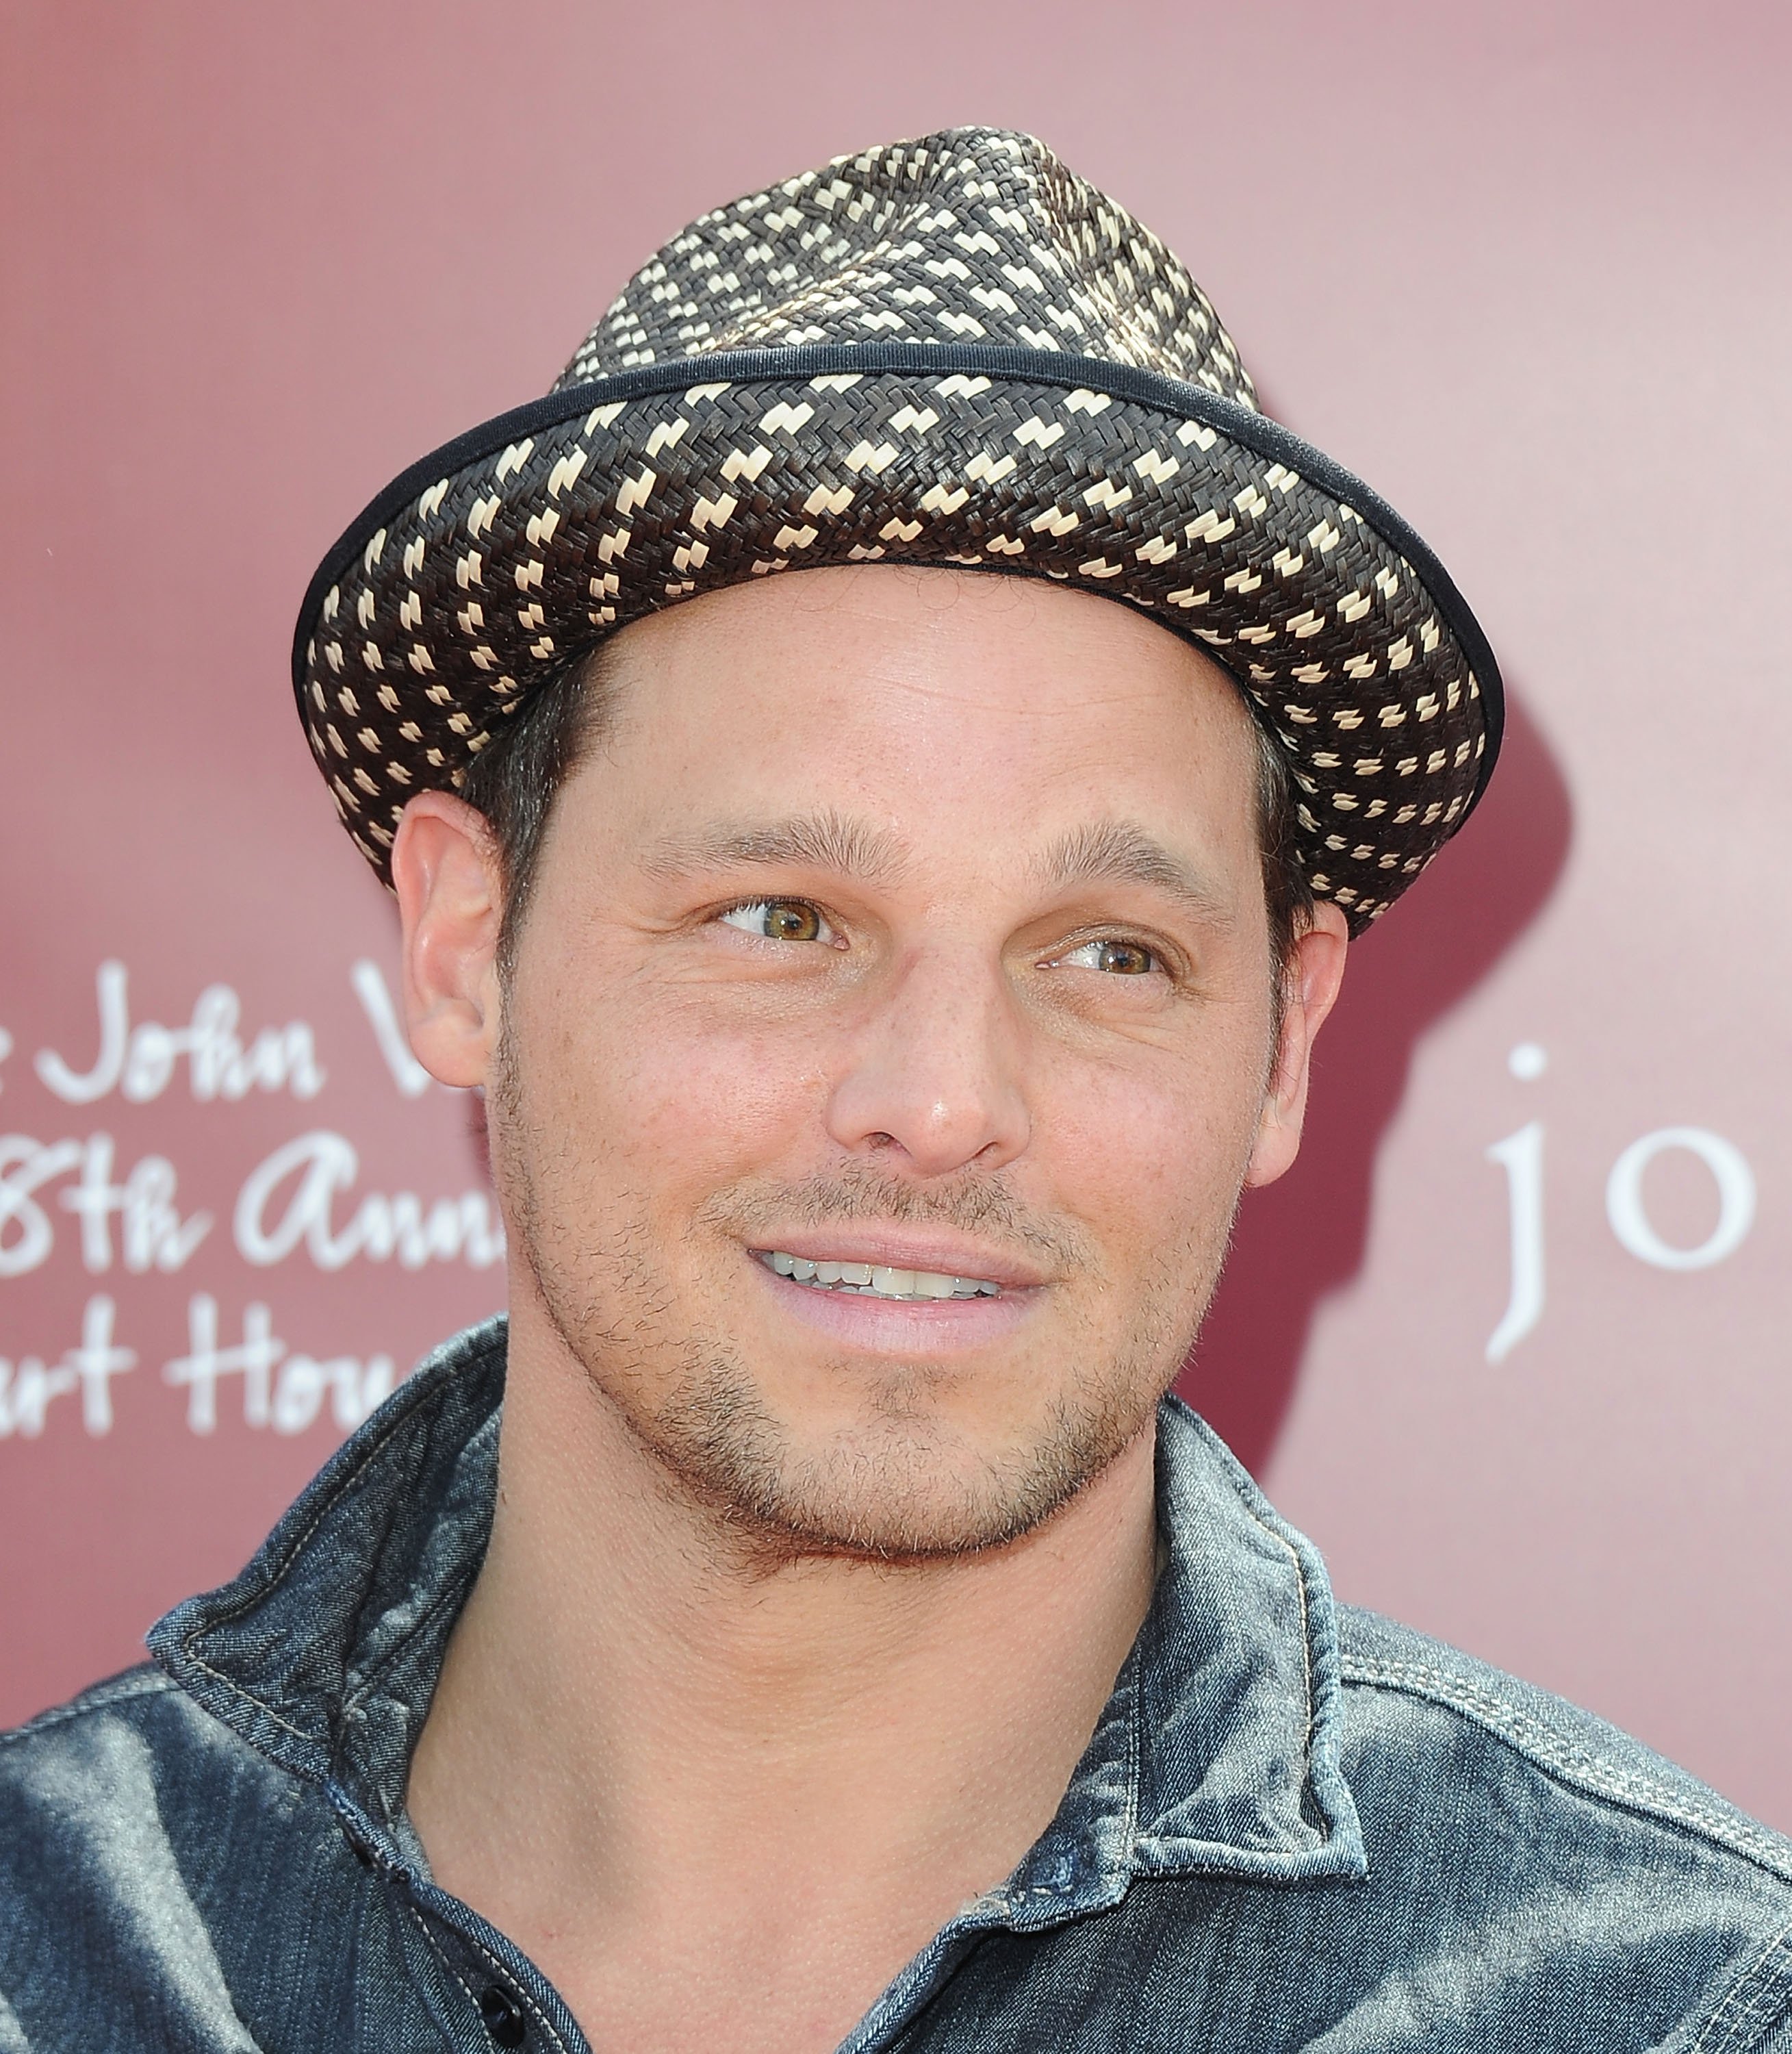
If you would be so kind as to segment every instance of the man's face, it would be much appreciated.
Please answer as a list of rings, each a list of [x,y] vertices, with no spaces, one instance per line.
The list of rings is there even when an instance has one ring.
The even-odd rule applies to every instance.
[[[1219,1271],[1240,1184],[1274,1167],[1272,989],[1255,814],[1256,740],[1236,687],[1181,640],[1108,600],[990,575],[869,566],[777,576],[685,604],[631,628],[615,648],[616,710],[556,801],[507,992],[489,1104],[494,1170],[513,1238],[514,1319],[600,1391],[679,1481],[774,1549],[925,1556],[986,1545],[1027,1531],[1064,1502],[1143,1429],[1188,1348]]]

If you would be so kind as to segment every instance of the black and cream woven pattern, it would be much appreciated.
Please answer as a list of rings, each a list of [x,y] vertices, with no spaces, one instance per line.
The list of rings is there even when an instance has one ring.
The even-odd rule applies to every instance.
[[[1479,629],[1430,552],[1367,490],[1262,415],[1229,338],[1185,270],[1147,231],[1028,137],[970,129],[866,153],[703,217],[645,266],[588,339],[552,393],[414,466],[351,529],[313,580],[295,642],[295,683],[311,745],[356,844],[383,877],[395,820],[419,789],[450,786],[532,690],[629,620],[705,591],[791,569],[874,561],[943,564],[1044,576],[1141,608],[1224,664],[1283,743],[1299,787],[1301,854],[1313,886],[1361,928],[1382,912],[1460,823],[1484,784],[1499,737],[1499,678]]]
[[[911,341],[950,345],[996,344],[1092,357],[1181,379],[1254,408],[1255,391],[1212,308],[1184,266],[1149,230],[1029,136],[964,129],[841,159],[701,218],[641,270],[574,355],[556,390],[670,357],[705,352],[844,342]]]

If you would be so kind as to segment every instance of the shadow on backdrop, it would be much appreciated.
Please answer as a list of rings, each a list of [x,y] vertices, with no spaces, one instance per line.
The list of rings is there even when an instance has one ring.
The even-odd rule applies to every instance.
[[[1316,1045],[1307,1125],[1299,1162],[1277,1184],[1245,1194],[1224,1278],[1178,1387],[1255,1474],[1261,1474],[1284,1420],[1318,1304],[1359,1273],[1366,1246],[1375,1154],[1404,1095],[1419,1039],[1480,982],[1542,910],[1562,871],[1571,840],[1572,808],[1562,769],[1522,704],[1509,695],[1503,755],[1484,799],[1460,836],[1440,852],[1413,893],[1353,949],[1341,1001]]]

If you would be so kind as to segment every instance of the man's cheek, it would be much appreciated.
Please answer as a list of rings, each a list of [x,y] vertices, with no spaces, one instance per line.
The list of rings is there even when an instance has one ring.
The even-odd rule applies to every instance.
[[[1157,1078],[1087,1074],[1035,1127],[1036,1141],[1049,1156],[1053,1182],[1069,1210],[1090,1222],[1124,1260],[1141,1259],[1147,1251],[1138,1238],[1161,1244],[1167,1222],[1196,1226],[1219,1208],[1229,1210],[1251,1126],[1242,1104],[1216,1108],[1186,1067]]]
[[[611,1117],[627,1151],[675,1172],[680,1165],[698,1175],[711,1166],[725,1175],[762,1167],[790,1147],[818,1117],[826,1088],[814,1064],[813,1053],[784,1037],[657,1034],[644,1025],[636,1046],[615,1051],[607,1096]]]

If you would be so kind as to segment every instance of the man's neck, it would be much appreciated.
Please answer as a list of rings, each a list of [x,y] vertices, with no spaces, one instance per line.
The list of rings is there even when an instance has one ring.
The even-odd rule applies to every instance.
[[[721,1544],[713,1514],[682,1497],[608,1403],[549,1346],[513,1330],[493,1528],[485,1566],[455,1633],[411,1770],[409,1808],[438,1880],[510,1934],[556,1982],[589,2033],[641,2047],[833,2048],[898,1969],[963,1903],[1003,1879],[1051,1821],[1147,1608],[1156,1559],[1151,1435],[1142,1435],[1051,1521],[1016,1544],[913,1568],[815,1557],[773,1567]]]

